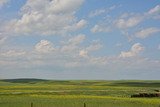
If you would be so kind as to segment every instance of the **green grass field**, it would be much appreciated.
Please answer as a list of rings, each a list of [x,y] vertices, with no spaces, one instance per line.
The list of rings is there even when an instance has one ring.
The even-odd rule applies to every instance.
[[[0,107],[31,107],[31,102],[33,102],[33,107],[83,107],[84,103],[86,103],[86,107],[160,107],[160,98],[131,98],[129,97],[133,94],[146,92],[149,93],[154,93],[154,90],[160,90],[160,81],[127,81],[93,81],[83,80],[85,81],[71,81],[73,80],[63,81],[44,80],[36,79],[15,79],[11,80],[0,80]]]

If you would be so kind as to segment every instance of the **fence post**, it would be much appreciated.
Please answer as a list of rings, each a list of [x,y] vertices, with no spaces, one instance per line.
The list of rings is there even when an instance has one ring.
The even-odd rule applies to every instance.
[[[31,107],[33,107],[33,103],[31,101]]]
[[[84,107],[86,107],[86,103],[84,103]]]

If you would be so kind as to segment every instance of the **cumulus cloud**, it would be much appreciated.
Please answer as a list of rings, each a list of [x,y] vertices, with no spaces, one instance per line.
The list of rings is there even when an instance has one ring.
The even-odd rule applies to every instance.
[[[97,10],[90,12],[89,17],[92,17],[97,16],[106,12],[106,10],[104,9],[97,9]]]
[[[74,37],[69,39],[68,42],[70,44],[76,45],[81,43],[85,38],[85,35],[84,34],[80,34]]]
[[[90,52],[99,50],[99,49],[103,47],[103,45],[99,42],[101,41],[96,40],[92,42],[86,49],[86,50]]]
[[[26,4],[23,6],[22,11],[26,13],[26,12],[37,11],[50,13],[59,14],[64,13],[62,14],[72,13],[82,4],[84,0],[75,0],[77,1],[71,0],[44,0],[46,1],[41,0],[37,0],[31,1],[33,0],[28,0]]]
[[[17,50],[11,49],[12,47],[5,46],[3,49],[7,47],[9,50],[0,50],[0,71],[7,71],[9,72],[14,71],[18,71],[18,74],[23,71],[30,71],[31,76],[34,71],[67,71],[65,72],[71,71],[71,73],[76,72],[83,71],[87,72],[98,71],[97,74],[101,72],[108,75],[110,73],[114,71],[118,72],[121,71],[134,71],[149,70],[153,69],[159,71],[160,67],[160,61],[152,60],[145,58],[140,57],[139,54],[144,51],[144,47],[139,43],[135,43],[129,50],[120,52],[120,55],[114,55],[110,56],[104,55],[105,53],[101,54],[101,50],[100,50],[103,46],[100,41],[96,41],[88,42],[91,38],[87,38],[85,34],[73,35],[67,33],[83,28],[88,24],[87,20],[83,19],[77,18],[75,14],[77,10],[82,4],[84,0],[27,0],[25,5],[21,8],[20,16],[6,24],[3,29],[0,29],[0,44],[3,44],[7,37],[4,36],[4,34],[11,35],[41,35],[58,35],[65,34],[70,36],[63,36],[63,38],[59,38],[61,42],[57,41],[55,46],[54,42],[47,40],[43,39],[30,48],[29,44],[29,51]],[[132,13],[130,14],[124,14],[115,18],[109,17],[114,20],[104,20],[96,24],[91,28],[91,32],[95,33],[98,32],[109,32],[116,29],[121,31],[130,29],[135,27],[148,18],[144,18],[144,14],[136,14]],[[137,32],[137,37],[141,38],[145,38],[158,32],[159,32],[158,28],[151,27]],[[90,17],[98,16],[109,11],[108,9],[99,9],[90,13]],[[158,15],[159,9],[159,5],[149,11],[146,16]],[[122,44],[116,44],[117,47],[121,47]],[[114,9],[116,7],[112,7],[110,10]],[[78,32],[72,32],[75,34]],[[46,72],[41,74],[47,74]],[[28,45],[28,43],[24,42]],[[104,50],[107,52],[108,50]]]
[[[110,32],[111,31],[110,27],[104,26],[105,25],[100,25],[96,24],[92,29],[91,27],[91,31],[92,33],[101,32]]]
[[[10,50],[5,52],[0,53],[0,56],[7,57],[17,57],[25,55],[27,53],[24,51],[14,50]]]
[[[87,21],[83,19],[79,21],[76,25],[77,25],[76,28],[79,29],[84,27],[85,25],[86,27]]]
[[[159,14],[160,12],[160,5],[158,5],[148,11],[148,14],[152,14],[151,15],[155,14]]]
[[[54,51],[55,49],[53,46],[53,45],[50,41],[46,40],[41,40],[40,42],[35,45],[35,50],[40,53],[49,53]]]
[[[83,19],[79,20],[75,17],[76,10],[81,6],[84,0],[51,0],[53,1],[49,0],[28,0],[21,10],[21,17],[18,19],[11,20],[6,26],[7,29],[5,29],[6,31],[14,33],[17,35],[26,35],[30,34],[45,35],[64,34],[71,31],[80,29],[84,27],[86,25],[87,21]]]
[[[156,33],[160,32],[160,29],[158,28],[153,27],[149,28],[143,29],[140,31],[135,33],[135,36],[138,38],[142,38],[143,39],[147,37],[151,36]]]
[[[141,16],[134,16],[132,17],[133,16],[126,18],[121,18],[115,21],[116,28],[117,27],[121,29],[124,29],[133,27],[139,24],[143,19]]]
[[[64,42],[64,44],[61,49],[62,52],[68,52],[77,51],[79,49],[78,45],[83,42],[86,36],[84,34],[80,34],[76,36],[75,36]]]
[[[117,7],[114,5],[110,7],[105,9],[96,9],[95,11],[91,11],[89,14],[89,17],[94,17],[102,14],[107,13],[115,9]]]
[[[45,77],[43,72],[40,71],[57,71],[62,71],[68,73],[69,70],[72,73],[82,72],[86,72],[90,73],[96,71],[96,72],[106,74],[116,72],[116,73],[120,72],[122,73],[125,71],[129,72],[133,71],[137,72],[138,71],[145,70],[145,72],[150,71],[154,66],[154,69],[159,70],[159,67],[160,61],[150,60],[146,58],[137,57],[133,57],[133,56],[137,56],[143,49],[142,45],[138,43],[134,44],[130,50],[131,51],[125,52],[123,52],[127,54],[125,55],[121,55],[124,57],[122,58],[118,56],[95,56],[90,53],[88,53],[98,49],[99,45],[98,47],[99,42],[95,41],[88,46],[84,47],[82,46],[78,47],[77,46],[75,50],[70,53],[66,51],[60,51],[56,49],[56,50],[52,51],[54,46],[53,47],[53,43],[47,40],[41,40],[37,45],[37,49],[38,53],[45,52],[45,54],[38,54],[32,51],[24,52],[26,51],[16,50],[12,50],[4,52],[0,54],[0,70],[2,71],[13,72],[17,71],[21,74],[22,72],[23,74],[26,69],[26,71],[30,71],[31,74],[36,73],[38,73],[34,71],[38,71],[42,73],[44,77]],[[79,45],[85,39],[82,39],[82,35],[78,37],[76,36],[64,41],[65,42],[62,46],[60,45],[58,46],[60,49],[65,46],[69,44]],[[77,43],[74,42],[77,41],[82,41]],[[133,55],[128,55],[129,53]],[[126,57],[130,57],[131,58],[126,58]],[[36,50],[36,45],[35,48]]]
[[[85,50],[80,50],[79,55],[82,57],[87,57],[88,56],[88,52]]]
[[[152,7],[149,11],[142,13],[137,14],[139,13],[132,13],[130,14],[126,13],[122,14],[119,18],[114,21],[113,21],[116,26],[117,27],[121,29],[125,29],[134,27],[138,25],[144,21],[148,20],[147,19],[159,17],[160,9],[160,5],[155,6],[153,9]]]
[[[109,32],[113,31],[118,30],[125,36],[127,37],[129,41],[133,40],[134,37],[141,38],[145,38],[158,32],[159,32],[159,29],[154,27],[149,27],[151,28],[144,29],[138,32],[135,32],[135,30],[139,24],[140,25],[143,21],[144,22],[150,19],[160,19],[160,5],[158,5],[152,8],[148,11],[141,13],[123,13],[119,16],[116,17],[118,18],[112,18],[114,17],[107,19],[102,19],[103,21],[104,22],[108,24],[103,24],[103,25],[100,23],[99,22],[93,26],[90,30],[92,33],[101,32]],[[98,14],[98,11],[97,12]]]
[[[158,5],[148,11],[146,14],[148,16],[154,19],[160,19],[160,5]]]
[[[119,56],[123,58],[131,57],[135,57],[136,56],[145,49],[144,48],[140,43],[135,43],[131,48],[131,50],[126,52],[124,51],[123,50]]]
[[[144,21],[144,17],[142,14],[142,16],[138,14],[122,14],[122,15],[115,19],[110,19],[104,20],[105,24],[103,23],[98,23],[93,26],[90,30],[92,33],[101,32],[110,32],[116,29],[117,29],[123,32],[127,30],[137,26],[138,25],[143,21]]]

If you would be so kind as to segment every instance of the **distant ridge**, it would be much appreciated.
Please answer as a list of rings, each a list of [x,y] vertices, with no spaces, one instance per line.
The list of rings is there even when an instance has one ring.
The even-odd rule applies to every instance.
[[[20,78],[16,79],[2,79],[1,81],[15,83],[32,83],[41,82],[50,81],[48,80],[43,79],[29,78]]]

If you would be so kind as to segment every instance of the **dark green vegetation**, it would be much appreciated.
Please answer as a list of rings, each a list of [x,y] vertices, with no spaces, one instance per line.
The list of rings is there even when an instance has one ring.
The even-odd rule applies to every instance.
[[[86,103],[86,107],[160,107],[160,98],[131,98],[132,93],[133,94],[142,93],[154,93],[156,89],[157,90],[160,90],[160,81],[127,81],[121,80],[123,81],[90,81],[86,80],[82,81],[55,81],[51,80],[33,79],[11,79],[9,80],[0,80],[0,107],[29,107],[31,106],[31,102],[33,102],[33,107],[83,107],[84,102]]]

